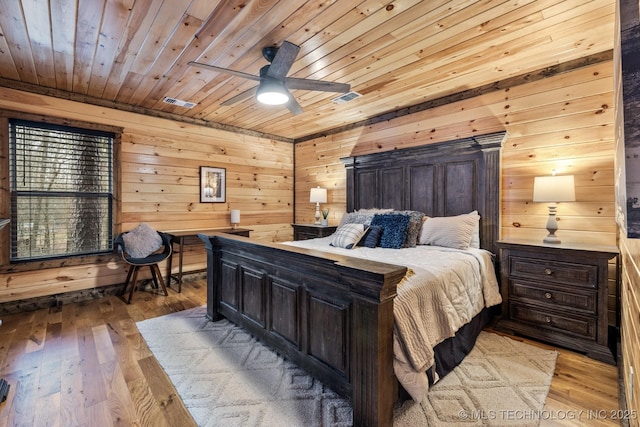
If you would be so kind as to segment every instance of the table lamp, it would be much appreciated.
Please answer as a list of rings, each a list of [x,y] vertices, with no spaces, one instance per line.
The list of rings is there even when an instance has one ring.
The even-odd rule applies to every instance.
[[[549,216],[546,227],[549,233],[543,241],[545,243],[559,244],[561,241],[555,234],[558,228],[556,217],[557,208],[555,203],[564,202],[575,201],[575,192],[574,175],[554,176],[535,177],[534,181],[533,202],[548,202]]]
[[[240,210],[234,209],[230,211],[230,220],[233,229],[236,229],[238,225],[240,222]]]
[[[327,203],[327,189],[318,187],[316,188],[312,188],[310,192],[310,203],[316,203],[315,214],[315,224],[319,225],[321,224],[320,217],[320,203]]]

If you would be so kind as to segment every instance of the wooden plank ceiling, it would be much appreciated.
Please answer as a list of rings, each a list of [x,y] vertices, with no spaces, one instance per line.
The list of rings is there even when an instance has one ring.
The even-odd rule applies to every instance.
[[[0,85],[159,115],[175,115],[228,128],[240,128],[296,140],[448,95],[611,50],[614,38],[615,0],[480,0],[395,0],[48,0],[0,0]],[[227,107],[219,104],[258,84],[254,81],[187,65],[189,61],[197,61],[256,75],[267,62],[262,55],[263,46],[278,46],[284,39],[301,47],[288,76],[346,83],[363,96],[341,105],[331,101],[337,93],[292,90],[304,112],[293,116],[285,106],[263,106],[252,97]],[[197,104],[192,110],[162,102],[166,96]]]

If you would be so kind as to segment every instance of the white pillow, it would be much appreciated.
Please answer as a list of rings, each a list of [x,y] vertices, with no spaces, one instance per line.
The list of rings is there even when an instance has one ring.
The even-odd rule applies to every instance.
[[[478,220],[475,224],[475,226],[472,235],[469,247],[476,248],[480,248],[480,230],[479,223],[480,217],[477,210],[475,210],[471,212],[467,215],[477,216]]]
[[[163,244],[161,236],[151,227],[147,223],[142,223],[136,227],[136,228],[122,235],[126,252],[131,258],[145,258],[160,248],[161,248]]]
[[[347,249],[351,249],[357,245],[357,244],[364,235],[366,230],[365,224],[348,223],[350,224],[345,224],[339,227],[333,235],[333,239],[330,245],[333,246]]]
[[[420,244],[440,246],[461,249],[468,249],[471,243],[474,230],[478,225],[480,217],[477,213],[475,215],[473,213],[447,217],[429,217],[423,224],[421,233],[419,239]]]

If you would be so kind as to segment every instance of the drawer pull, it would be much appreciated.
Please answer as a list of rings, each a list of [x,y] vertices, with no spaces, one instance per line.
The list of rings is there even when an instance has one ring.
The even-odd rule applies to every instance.
[[[552,298],[552,294],[549,292],[545,292],[544,296],[546,299],[550,299]]]
[[[550,275],[552,274],[552,270],[548,268],[545,268],[544,272],[546,275]]]
[[[549,316],[545,316],[545,322],[547,323],[551,323],[551,318]]]

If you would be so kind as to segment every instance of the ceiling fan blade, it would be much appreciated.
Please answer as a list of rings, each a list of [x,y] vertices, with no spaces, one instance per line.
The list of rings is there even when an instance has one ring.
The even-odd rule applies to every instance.
[[[297,115],[302,113],[303,112],[302,108],[297,101],[289,91],[289,100],[286,104],[287,107],[293,115]]]
[[[298,46],[285,40],[278,49],[278,50],[273,60],[269,66],[267,73],[267,76],[279,79],[284,78],[287,74],[294,62],[300,49]]]
[[[233,75],[234,76],[248,79],[256,81],[260,81],[260,77],[250,74],[224,68],[206,64],[200,63],[193,61],[189,61],[188,65],[210,70]]]
[[[317,80],[297,78],[288,77],[284,79],[285,86],[289,89],[295,89],[316,91],[335,92],[340,92],[345,93],[350,91],[351,89],[349,84]]]
[[[229,106],[241,101],[249,98],[255,95],[255,94],[257,90],[258,86],[254,87],[239,93],[231,98],[228,99],[222,103],[220,104],[223,106]]]

